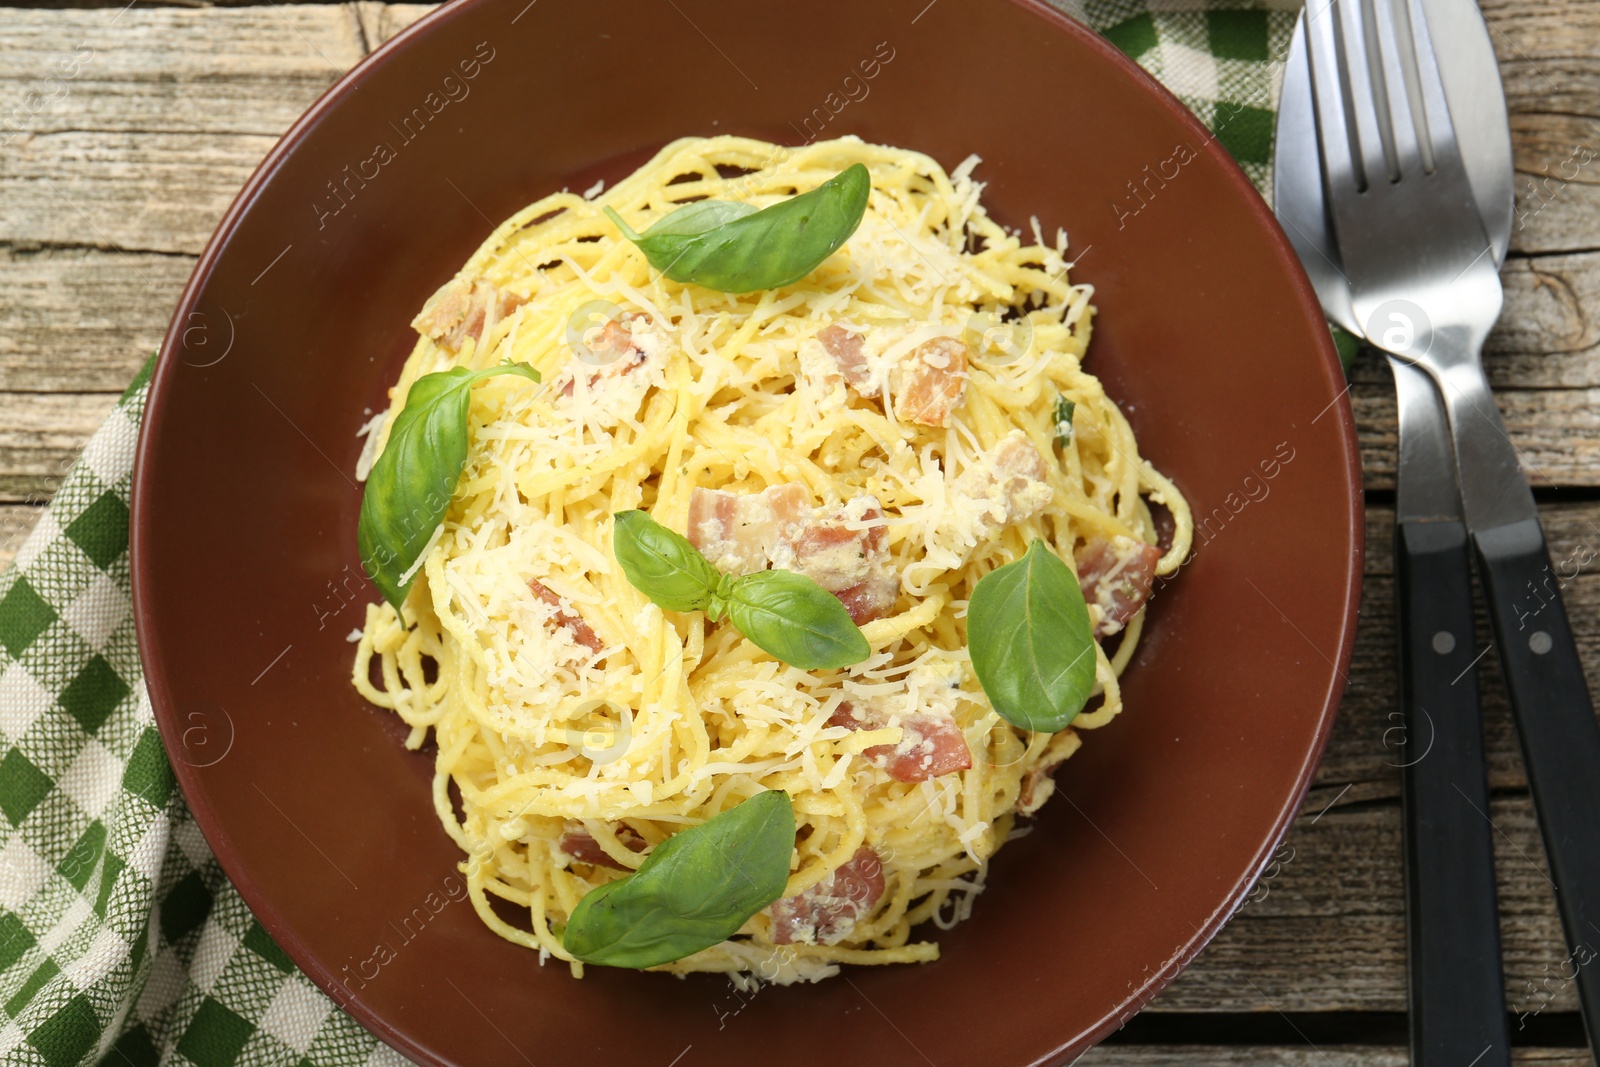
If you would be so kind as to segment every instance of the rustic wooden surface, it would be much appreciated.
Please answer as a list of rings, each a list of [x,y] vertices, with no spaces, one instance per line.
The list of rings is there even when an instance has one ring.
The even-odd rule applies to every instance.
[[[55,0],[20,6],[0,8],[0,114],[18,114],[19,135],[0,130],[0,566],[9,559],[83,443],[158,340],[197,255],[234,193],[280,134],[334,78],[430,8],[374,2],[251,6],[170,6]],[[1395,412],[1386,370],[1375,360],[1362,360],[1353,374],[1352,401],[1360,429],[1369,499],[1367,579],[1349,692],[1316,785],[1270,876],[1221,935],[1149,1010],[1080,1063],[1122,1067],[1192,1064],[1403,1065],[1405,965],[1399,857],[1398,754],[1386,740],[1395,685],[1390,537]],[[1506,420],[1542,499],[1555,559],[1600,549],[1600,4],[1540,0],[1485,0],[1511,108],[1518,171],[1518,224],[1504,275],[1507,307],[1485,356]],[[1507,982],[1520,1063],[1572,1067],[1586,1062],[1572,988],[1559,979],[1564,950],[1507,709],[1491,655],[1484,678]],[[1565,592],[1593,687],[1600,692],[1600,576],[1585,572]],[[77,55],[76,72],[62,79],[57,64]]]

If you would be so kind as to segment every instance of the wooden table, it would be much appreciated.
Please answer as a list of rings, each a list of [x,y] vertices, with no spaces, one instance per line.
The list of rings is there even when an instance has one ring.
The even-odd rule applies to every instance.
[[[372,2],[245,6],[161,6],[92,0],[37,0],[39,7],[0,7],[0,564],[9,559],[70,463],[159,339],[198,253],[232,197],[280,134],[330,82],[430,7]],[[1317,782],[1269,875],[1230,925],[1148,1010],[1081,1064],[1404,1064],[1405,987],[1398,764],[1393,734],[1395,646],[1391,557],[1394,409],[1388,373],[1376,359],[1362,358],[1351,395],[1361,435],[1369,510],[1367,578],[1349,691]],[[1513,437],[1529,463],[1556,560],[1589,561],[1600,551],[1600,148],[1600,4],[1557,0],[1485,0],[1512,112],[1519,218],[1505,270],[1506,308],[1485,359]],[[1520,1062],[1573,1065],[1589,1063],[1544,861],[1493,652],[1483,660],[1507,988]],[[1593,689],[1600,693],[1600,580],[1591,561],[1564,591]]]

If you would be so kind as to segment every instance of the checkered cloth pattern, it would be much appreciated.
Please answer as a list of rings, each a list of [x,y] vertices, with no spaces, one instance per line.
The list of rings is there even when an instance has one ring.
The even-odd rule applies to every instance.
[[[1299,3],[1266,5],[1218,0],[1084,0],[1080,16],[1175,94],[1213,133],[1264,195],[1270,195],[1271,163],[1276,101]]]
[[[145,691],[130,606],[129,495],[135,445],[153,364],[152,359],[90,442],[0,582],[0,984],[0,1057],[7,1066],[66,1067],[104,1063],[116,1067],[350,1067],[407,1063],[346,1016],[297,969],[248,910],[204,842],[177,790]],[[1097,29],[1179,95],[1264,191],[1270,180],[1273,107],[1295,11],[1220,0],[1053,0]]]
[[[255,919],[221,871],[178,793],[143,685],[130,603],[129,494],[136,439],[154,363],[152,359],[95,434],[0,582],[0,887],[0,1052],[6,1065],[65,1067],[96,1063],[133,1067],[171,1063],[210,1067],[327,1067],[407,1063],[342,1013],[298,971]]]

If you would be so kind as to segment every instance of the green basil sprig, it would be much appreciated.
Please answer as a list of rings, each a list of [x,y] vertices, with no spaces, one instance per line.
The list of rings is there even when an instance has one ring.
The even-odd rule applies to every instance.
[[[734,626],[754,643],[779,660],[805,669],[841,667],[862,661],[870,654],[870,646],[840,600],[809,578],[794,572],[776,569],[754,572],[731,580],[724,596],[714,595],[708,613],[715,622],[724,610]]]
[[[721,576],[707,559],[686,539],[656,522],[642,510],[631,510],[616,514],[614,522],[614,554],[631,584],[645,593],[653,602],[669,610],[684,612],[706,609]]]
[[[385,447],[367,476],[358,522],[358,547],[365,570],[398,613],[415,578],[417,561],[445,514],[468,455],[468,417],[471,385],[494,375],[516,374],[538,383],[541,375],[533,368],[519,364],[504,364],[476,371],[461,367],[422,376],[411,386],[403,410],[397,415]]]
[[[801,669],[835,669],[859,662],[870,654],[870,645],[839,600],[806,576],[783,570],[765,570],[737,577],[719,574],[687,539],[661,525],[642,511],[619,512],[614,522],[613,551],[628,581],[661,607],[677,611],[705,610],[714,623],[726,615],[741,634],[775,658]]]
[[[563,933],[563,945],[578,959],[598,965],[644,968],[671,962],[728,939],[752,916],[783,895],[796,833],[793,807],[786,791],[765,791],[695,827],[683,830],[656,846],[635,872],[590,891],[578,902]]]
[[[747,204],[712,200],[697,201],[669,213],[641,234],[635,231],[609,206],[603,209],[629,240],[639,247],[651,265],[671,279],[729,293],[778,288],[800,280],[843,245],[860,224],[871,192],[870,174],[865,166],[857,162],[811,191],[759,210]]]
[[[1022,558],[984,575],[972,592],[967,609],[967,636],[973,669],[997,713],[1012,724],[1029,730],[1055,732],[1067,726],[1083,708],[1095,684],[1096,664],[1092,628],[1082,591],[1073,570],[1036,538]]]

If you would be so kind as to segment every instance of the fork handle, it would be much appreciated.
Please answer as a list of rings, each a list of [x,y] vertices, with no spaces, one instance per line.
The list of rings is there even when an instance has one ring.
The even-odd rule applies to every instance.
[[[1527,776],[1549,862],[1570,955],[1560,973],[1576,972],[1577,991],[1592,1049],[1600,1056],[1600,966],[1589,965],[1600,948],[1600,730],[1541,527],[1536,517],[1476,532],[1475,537],[1490,611],[1522,747]]]
[[[1400,622],[1400,681],[1405,740],[1402,766],[1411,1055],[1412,1067],[1504,1067],[1511,1061],[1498,921],[1492,833],[1489,821],[1480,701],[1476,673],[1470,545],[1465,525],[1459,521],[1413,521],[1396,524],[1395,556]]]

